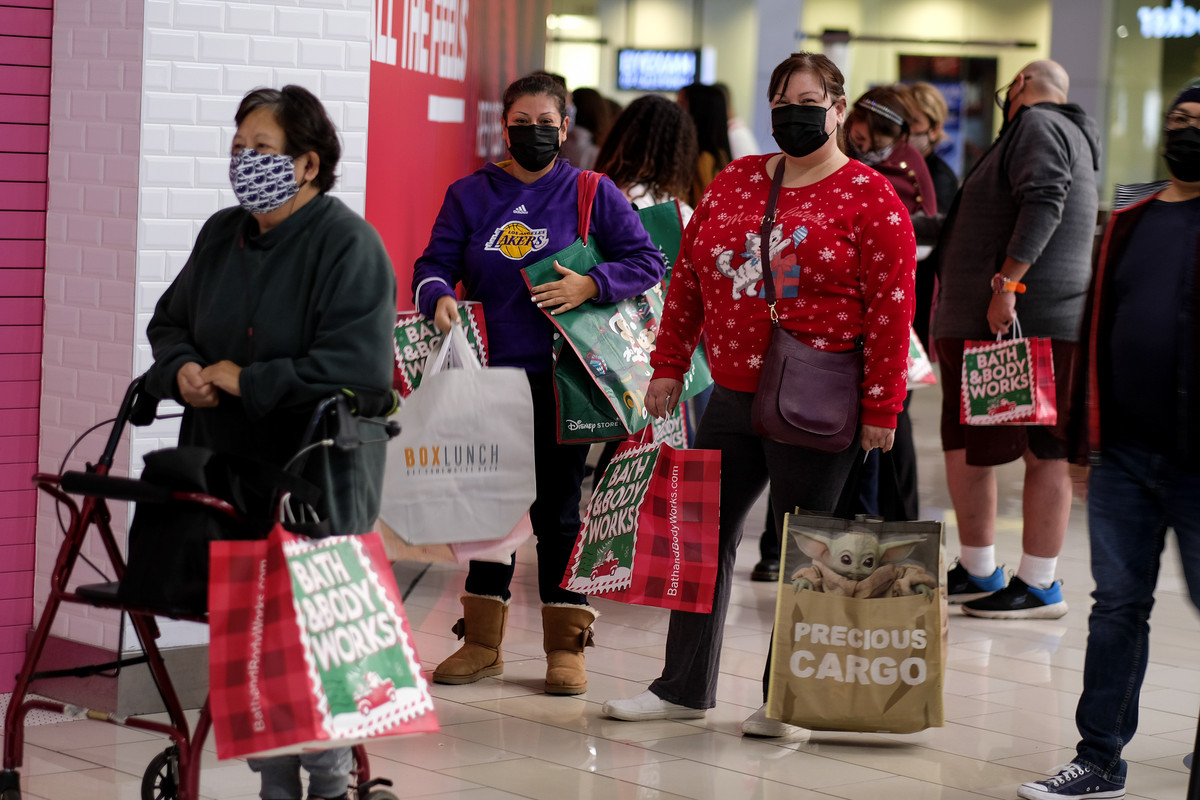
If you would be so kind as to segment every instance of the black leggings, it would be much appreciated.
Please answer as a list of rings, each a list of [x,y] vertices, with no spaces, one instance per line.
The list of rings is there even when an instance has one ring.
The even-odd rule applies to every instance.
[[[551,373],[528,374],[534,408],[534,432],[536,498],[529,511],[536,542],[540,599],[544,603],[587,604],[586,596],[559,588],[580,527],[581,487],[589,445],[559,444],[557,440],[557,409]],[[510,599],[509,587],[515,570],[515,555],[509,564],[475,561],[470,562],[465,588],[468,593]]]

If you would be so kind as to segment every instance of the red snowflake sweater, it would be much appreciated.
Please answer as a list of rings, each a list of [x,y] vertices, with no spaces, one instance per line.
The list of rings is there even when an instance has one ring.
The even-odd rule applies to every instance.
[[[863,424],[894,428],[906,393],[909,328],[913,313],[915,239],[909,216],[886,177],[853,159],[835,173],[811,186],[782,189],[769,250],[781,324],[801,341],[819,350],[850,350],[861,333],[864,339]],[[714,380],[726,388],[753,393],[756,389],[772,329],[761,276],[760,232],[771,180],[765,166],[770,156],[749,156],[727,166],[710,185],[686,229],[668,293],[663,321],[651,362],[657,378],[682,379],[702,332]]]

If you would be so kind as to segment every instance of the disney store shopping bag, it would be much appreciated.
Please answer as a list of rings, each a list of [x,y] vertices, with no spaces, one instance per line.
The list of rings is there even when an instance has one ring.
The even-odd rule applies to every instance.
[[[559,422],[558,441],[563,442],[589,442],[625,438],[629,433],[622,418],[614,409],[608,395],[589,374],[588,370],[559,334],[554,347],[554,385]],[[677,404],[675,410],[663,418],[650,420],[648,413],[641,407],[636,426],[640,431],[647,420],[653,424],[654,442],[664,442],[678,448],[686,448],[688,444],[688,421],[682,405]],[[693,391],[683,393],[690,398],[695,392],[695,377],[701,361],[694,360],[684,379],[685,386]],[[622,401],[631,404],[635,402],[632,392],[622,394]]]
[[[962,366],[960,422],[969,425],[1054,425],[1057,421],[1055,376],[1051,339],[1021,336],[1018,323],[1012,329],[1015,338],[1003,339],[999,334],[994,341],[965,341]]]
[[[619,447],[591,497],[561,586],[567,590],[628,603],[704,613],[711,612],[716,579],[719,511],[720,451],[710,450],[676,450],[668,445],[628,441]]]
[[[407,397],[419,385],[428,356],[439,349],[444,337],[429,319],[417,311],[402,311],[398,313],[394,336],[394,348],[396,361],[393,384],[402,397]],[[488,366],[488,350],[482,303],[475,301],[465,301],[458,304],[459,317],[470,349],[482,366]]]
[[[945,656],[946,606],[941,553],[941,522],[884,522],[876,518],[843,519],[797,512],[785,516],[785,531],[772,651],[767,716],[814,730],[909,733],[944,724],[942,694]]]
[[[508,367],[482,368],[471,352],[462,326],[455,325],[438,350],[430,354],[419,387],[403,402],[394,417],[402,429],[388,444],[379,518],[404,541],[414,545],[501,539],[512,531],[535,498],[532,396],[524,369]]]
[[[560,442],[591,442],[624,438],[648,425],[651,419],[643,404],[651,373],[649,358],[654,349],[664,302],[665,282],[636,297],[609,304],[585,303],[563,314],[546,315],[560,335],[555,344],[554,384],[558,402]],[[528,287],[560,280],[554,262],[583,275],[606,258],[588,234],[595,191],[602,176],[594,172],[582,172],[579,179],[579,237],[570,246],[526,268],[523,272]],[[638,215],[669,270],[680,249],[682,230],[677,202],[671,202],[640,210]],[[681,400],[689,399],[712,383],[704,353],[698,348],[685,381]]]
[[[432,698],[419,664],[395,580],[377,534],[310,539],[289,533],[279,524],[265,540],[213,542],[211,548],[209,681],[211,708],[219,758],[261,756],[345,746],[380,737],[438,730]]]

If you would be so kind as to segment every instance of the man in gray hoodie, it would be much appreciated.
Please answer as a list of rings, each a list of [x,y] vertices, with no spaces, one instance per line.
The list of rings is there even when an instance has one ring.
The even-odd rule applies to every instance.
[[[942,440],[949,488],[958,523],[962,555],[948,577],[949,602],[964,603],[964,614],[995,618],[1059,618],[1068,611],[1055,573],[1072,503],[1066,430],[1071,414],[1071,382],[1089,279],[1098,203],[1096,180],[1100,151],[1098,128],[1079,106],[1066,103],[1069,77],[1060,64],[1046,60],[1029,63],[997,97],[1005,118],[999,136],[964,182],[943,230],[940,252],[940,286],[933,335],[943,374]],[[1052,339],[1058,418],[1053,426],[968,426],[960,424],[962,352],[965,340],[987,340],[1009,332],[1018,320],[1021,334]],[[1022,557],[1015,576],[1007,583],[995,560],[994,535],[997,495],[994,467],[1021,458],[1025,462]]]

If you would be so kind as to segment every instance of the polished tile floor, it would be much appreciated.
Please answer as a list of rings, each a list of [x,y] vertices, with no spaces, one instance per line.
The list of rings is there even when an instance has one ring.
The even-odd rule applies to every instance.
[[[952,609],[945,692],[946,726],[911,735],[814,734],[802,741],[747,740],[738,734],[738,723],[760,705],[760,680],[772,619],[775,586],[750,582],[763,501],[747,523],[726,631],[717,706],[702,721],[627,723],[601,717],[603,701],[639,693],[659,672],[668,619],[667,612],[600,601],[595,650],[588,650],[589,693],[578,697],[550,697],[541,692],[544,665],[531,546],[522,551],[505,645],[506,673],[465,687],[434,687],[442,732],[370,745],[373,773],[394,779],[399,797],[443,800],[696,798],[898,800],[1014,798],[1017,786],[1070,759],[1077,736],[1073,720],[1084,655],[1091,580],[1083,511],[1077,501],[1060,567],[1070,613],[1055,621],[987,621],[964,617]],[[1141,703],[1140,731],[1128,748],[1130,797],[1174,800],[1185,796],[1188,776],[1181,759],[1192,749],[1200,700],[1200,647],[1196,612],[1187,601],[1173,541],[1166,554],[1153,620],[1151,659]],[[134,800],[139,797],[142,772],[165,742],[150,735],[85,720],[29,726],[23,782],[25,800]],[[461,569],[435,564],[416,584],[406,605],[426,670],[457,647],[450,628],[460,613]],[[950,555],[957,542],[941,469],[934,389],[918,392],[913,417],[921,458],[921,487],[925,516],[945,520]],[[258,783],[241,761],[217,762],[211,743],[202,778],[202,796],[216,800],[252,800]],[[1003,469],[997,555],[1013,569],[1019,559],[1020,470]],[[396,571],[402,590],[411,584],[423,565],[399,564]]]

